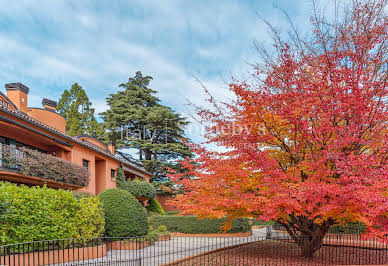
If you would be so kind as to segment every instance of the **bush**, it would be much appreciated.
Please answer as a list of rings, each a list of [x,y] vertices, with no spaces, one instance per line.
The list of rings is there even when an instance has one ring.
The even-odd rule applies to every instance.
[[[7,205],[10,211],[0,224],[0,243],[7,244],[35,241],[87,237],[97,237],[102,235],[104,227],[102,208],[97,197],[92,197],[78,201],[70,191],[50,189],[46,187],[29,187],[22,185],[17,185],[5,182],[0,182],[0,201]]]
[[[271,221],[255,220],[254,222],[253,220],[253,225],[256,226],[267,226],[271,225],[271,226],[275,224],[275,222],[271,220]]]
[[[121,183],[121,185],[118,185],[118,187],[129,192],[136,197],[146,198],[149,199],[154,197],[156,193],[155,189],[151,184],[146,181],[133,180],[131,181],[126,181],[125,183]]]
[[[226,220],[225,218],[221,219],[205,219],[197,220],[196,216],[185,216],[167,215],[163,216],[159,215],[160,216],[153,216],[149,218],[149,223],[152,228],[157,228],[161,225],[165,225],[168,231],[172,232],[191,233],[195,234],[206,233],[217,233],[221,232],[221,226]],[[226,232],[230,233],[247,232],[251,230],[249,219],[237,219],[232,222],[232,229]]]
[[[103,208],[99,198],[91,194],[87,193],[78,194],[76,198],[78,202],[80,208],[76,215],[76,219],[78,226],[77,225],[78,231],[78,236],[84,238],[93,238],[97,236],[101,236],[104,231],[105,223]]]
[[[72,191],[72,195],[78,200],[83,199],[81,198],[91,197],[95,197],[92,193],[86,192],[76,191]]]
[[[329,229],[329,233],[346,234],[358,234],[365,233],[366,229],[366,225],[362,223],[358,222],[352,222],[354,223],[349,223],[345,226],[341,226],[339,225],[333,226]]]
[[[165,215],[179,215],[180,211],[165,211]]]
[[[146,208],[149,213],[156,213],[161,215],[165,215],[165,213],[160,203],[154,198],[153,198],[148,201],[148,206]]]
[[[116,188],[108,189],[99,194],[99,197],[103,206],[105,217],[105,235],[109,237],[122,237],[141,236],[145,236],[148,230],[147,215],[145,208],[143,208],[137,199],[127,191]]]
[[[8,146],[3,146],[3,161],[6,167],[18,169],[25,175],[44,178],[56,181],[77,185],[82,186],[87,186],[89,179],[89,172],[83,167],[62,159],[56,157],[52,155],[39,152],[38,151],[25,148],[20,148],[20,150],[23,154],[23,156],[16,156],[14,151]]]
[[[127,181],[124,174],[123,169],[119,167],[117,170],[117,187],[120,189],[126,190],[136,197],[138,197],[150,199],[155,197],[156,193],[154,186],[146,181],[141,181],[137,180]]]
[[[160,225],[159,227],[158,225],[157,231],[163,233],[167,232],[167,227],[164,225]]]
[[[1,200],[0,201],[0,225],[5,224],[7,220],[8,216],[11,212],[10,208],[8,204]],[[0,229],[0,243],[1,243],[5,242],[6,236],[6,232],[7,234],[6,228],[2,229]]]

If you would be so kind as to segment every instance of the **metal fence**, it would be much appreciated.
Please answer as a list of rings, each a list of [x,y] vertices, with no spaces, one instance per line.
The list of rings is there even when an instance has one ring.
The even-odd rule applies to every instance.
[[[322,248],[315,252],[312,258],[302,258],[300,248],[286,235],[280,232],[270,236],[220,237],[160,237],[158,242],[148,237],[136,238],[123,238],[119,239],[107,238],[51,240],[0,246],[0,265],[230,265],[374,265],[381,265],[388,264],[388,246],[374,240],[365,241],[356,235],[345,235],[329,234],[324,239]]]

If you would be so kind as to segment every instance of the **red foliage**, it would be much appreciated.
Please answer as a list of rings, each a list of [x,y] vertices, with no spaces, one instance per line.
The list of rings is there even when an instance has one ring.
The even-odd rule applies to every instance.
[[[176,197],[175,205],[185,214],[195,214],[201,217],[253,217],[266,220],[276,220],[284,224],[292,237],[299,242],[298,235],[324,235],[331,225],[355,221],[363,222],[369,227],[365,236],[387,240],[388,228],[388,130],[387,43],[388,21],[385,13],[386,1],[370,1],[364,4],[355,1],[353,9],[345,14],[342,22],[334,25],[324,21],[318,17],[312,17],[313,34],[311,42],[294,42],[297,38],[286,41],[275,38],[276,57],[271,59],[262,52],[264,63],[255,67],[255,83],[237,82],[230,83],[230,89],[236,96],[236,100],[231,104],[219,103],[210,97],[214,109],[200,109],[199,114],[204,122],[209,122],[206,135],[208,142],[225,147],[224,151],[216,152],[193,144],[193,149],[198,155],[196,160],[182,162],[188,171],[182,174],[172,173],[171,178],[185,187],[186,193]],[[318,238],[315,250],[320,247]]]

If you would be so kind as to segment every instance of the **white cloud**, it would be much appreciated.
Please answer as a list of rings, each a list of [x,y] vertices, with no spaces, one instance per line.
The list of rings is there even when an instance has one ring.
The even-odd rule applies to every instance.
[[[267,35],[265,28],[256,15],[256,11],[266,6],[270,11],[265,14],[275,22],[281,19],[273,14],[273,10],[268,4],[261,1],[253,4],[231,0],[219,2],[201,1],[181,1],[177,0],[165,1],[137,0],[129,2],[93,1],[53,1],[47,0],[37,3],[31,0],[17,1],[8,0],[1,3],[8,8],[0,9],[0,24],[5,26],[0,29],[0,83],[19,81],[30,87],[30,104],[40,105],[40,98],[48,96],[57,100],[65,88],[70,88],[71,84],[78,82],[87,92],[98,114],[106,109],[105,97],[116,91],[119,84],[125,81],[138,70],[155,78],[150,85],[158,91],[162,102],[181,112],[191,114],[192,110],[186,108],[187,99],[198,105],[206,105],[203,90],[195,78],[202,81],[213,95],[219,99],[233,98],[232,94],[226,90],[226,82],[230,81],[231,77],[244,78],[249,67],[244,61],[253,62],[255,53],[252,48],[253,39],[265,39]],[[198,139],[198,133],[191,133],[191,137]]]

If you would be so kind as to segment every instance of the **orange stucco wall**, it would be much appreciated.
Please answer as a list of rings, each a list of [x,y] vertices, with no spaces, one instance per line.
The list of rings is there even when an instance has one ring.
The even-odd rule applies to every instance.
[[[116,170],[120,165],[120,163],[109,158],[105,158],[99,154],[91,150],[86,149],[81,146],[74,146],[71,151],[71,161],[76,164],[82,166],[83,160],[87,160],[89,163],[89,169],[90,178],[88,186],[84,188],[80,189],[80,191],[91,193],[96,195],[101,192],[105,189],[110,188],[116,188],[116,183],[111,177],[111,169]]]
[[[25,113],[27,112],[27,108],[28,104],[27,101],[28,100],[27,95],[26,93],[20,90],[8,90],[7,92],[7,96],[15,105],[19,110]]]
[[[64,133],[66,132],[66,121],[64,117],[55,112],[44,109],[36,108],[28,108],[27,110],[27,114],[32,117]]]

